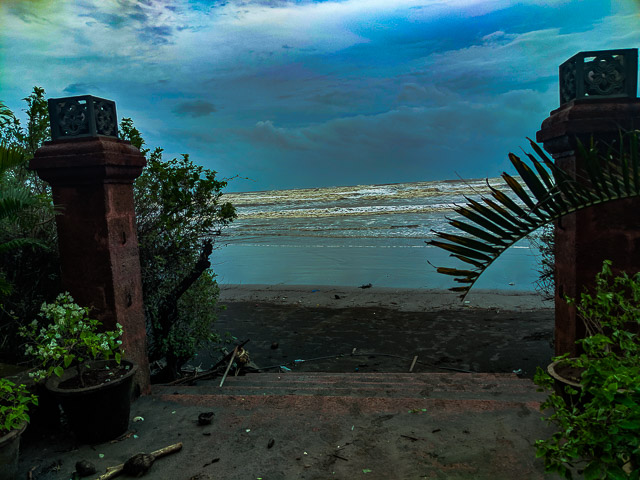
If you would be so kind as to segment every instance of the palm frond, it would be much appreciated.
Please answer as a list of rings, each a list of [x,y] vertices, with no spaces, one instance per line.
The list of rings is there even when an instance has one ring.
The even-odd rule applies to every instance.
[[[7,188],[0,192],[0,219],[7,219],[16,217],[20,213],[37,202],[37,197],[33,196],[28,190],[14,187],[12,188]]]
[[[454,209],[463,219],[449,219],[449,224],[459,230],[463,235],[434,232],[439,238],[426,243],[449,251],[451,256],[473,266],[473,270],[444,267],[437,267],[437,272],[455,277],[455,281],[465,285],[449,289],[461,294],[464,299],[480,276],[506,249],[543,226],[568,214],[596,205],[640,195],[640,168],[638,131],[621,134],[619,149],[610,149],[604,156],[593,143],[587,147],[578,143],[578,153],[585,167],[583,177],[576,179],[558,167],[533,140],[528,139],[535,155],[524,152],[532,166],[516,155],[508,155],[521,180],[506,173],[501,174],[508,188],[501,190],[489,185],[491,197],[483,197],[478,201],[467,198],[468,204]]]
[[[25,161],[25,155],[20,149],[9,147],[4,144],[0,144],[0,174],[5,171],[15,166],[19,165]]]
[[[10,240],[6,242],[0,243],[0,254],[6,253],[10,251],[22,248],[29,246],[41,248],[46,250],[48,247],[46,244],[34,238],[26,237],[21,238],[17,238]]]

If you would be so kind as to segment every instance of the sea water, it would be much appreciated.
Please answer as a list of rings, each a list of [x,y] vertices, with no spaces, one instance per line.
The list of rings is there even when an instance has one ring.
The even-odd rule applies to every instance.
[[[238,217],[222,234],[211,258],[218,282],[222,284],[342,285],[355,286],[370,284],[377,286],[404,288],[448,288],[456,286],[452,277],[436,273],[435,266],[469,267],[439,248],[428,245],[424,242],[435,238],[435,231],[461,234],[449,224],[447,218],[456,218],[455,206],[467,203],[465,197],[478,198],[489,193],[486,179],[478,180],[420,182],[409,183],[231,193],[223,195],[223,201],[229,201],[236,206]],[[526,239],[508,249],[480,278],[475,287],[480,288],[532,291],[538,277],[536,248]],[[488,179],[491,185],[504,185],[501,179]]]

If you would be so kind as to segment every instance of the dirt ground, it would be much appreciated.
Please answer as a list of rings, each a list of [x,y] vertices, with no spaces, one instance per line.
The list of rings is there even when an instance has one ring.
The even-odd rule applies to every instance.
[[[407,372],[414,357],[418,356],[414,372],[463,371],[503,373],[516,372],[531,379],[538,365],[545,368],[553,354],[553,310],[509,311],[493,308],[466,308],[432,311],[410,312],[378,307],[358,307],[334,308],[315,306],[280,305],[266,302],[234,302],[226,301],[226,310],[220,311],[216,329],[220,332],[229,332],[240,341],[251,339],[246,347],[253,362],[259,367],[275,371],[279,365],[299,371],[348,372]],[[217,353],[199,353],[192,365],[207,368],[218,359]]]
[[[530,380],[537,366],[546,366],[552,356],[553,309],[541,307],[533,297],[499,296],[452,306],[439,295],[417,297],[410,293],[342,291],[305,289],[305,293],[246,290],[242,296],[224,296],[216,330],[233,334],[239,341],[250,340],[246,347],[254,364],[268,372],[228,378],[223,389],[217,379],[199,381],[190,386],[154,386],[152,395],[140,398],[132,406],[131,417],[144,417],[144,421],[130,424],[128,434],[120,441],[94,445],[79,445],[67,430],[26,437],[20,463],[20,479],[70,480],[76,460],[89,459],[102,472],[139,452],[149,452],[179,441],[184,444],[183,451],[160,460],[145,478],[160,480],[251,479],[276,480],[315,479],[464,479],[497,480],[557,478],[544,475],[541,460],[535,458],[534,440],[550,436],[549,427],[541,421],[540,404],[544,397]],[[205,370],[221,358],[220,351],[201,351],[190,364]],[[199,413],[214,412],[214,423],[206,428],[196,425]],[[414,357],[419,357],[411,374],[407,374]],[[480,375],[469,375],[458,371],[485,372]],[[420,297],[422,305],[409,302]]]

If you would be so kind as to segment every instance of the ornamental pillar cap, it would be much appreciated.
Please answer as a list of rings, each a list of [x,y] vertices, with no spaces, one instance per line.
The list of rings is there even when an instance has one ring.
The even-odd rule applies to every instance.
[[[624,97],[635,98],[637,93],[638,61],[638,48],[634,49],[627,49],[592,51],[579,52],[559,66],[560,100],[561,106],[575,99],[616,98]]]
[[[48,101],[52,140],[104,136],[117,138],[117,119],[115,102],[90,95],[79,96],[50,99]]]

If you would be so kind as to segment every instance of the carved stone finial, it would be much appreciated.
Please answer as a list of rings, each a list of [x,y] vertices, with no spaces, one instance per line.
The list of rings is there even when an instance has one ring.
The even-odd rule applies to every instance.
[[[637,89],[638,61],[638,49],[621,49],[617,50],[590,51],[580,52],[559,66],[560,92],[560,104],[562,105],[574,99],[591,98],[636,97]]]
[[[117,137],[117,120],[116,109],[114,101],[104,99],[88,95],[69,97],[48,100],[48,107],[50,118],[52,140],[70,138],[104,136]]]

